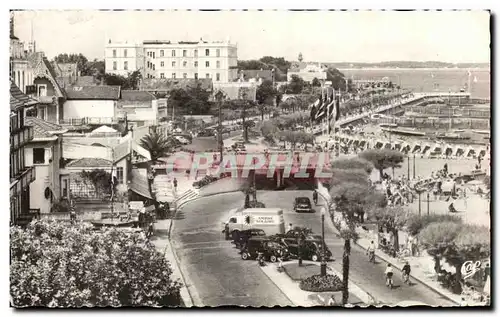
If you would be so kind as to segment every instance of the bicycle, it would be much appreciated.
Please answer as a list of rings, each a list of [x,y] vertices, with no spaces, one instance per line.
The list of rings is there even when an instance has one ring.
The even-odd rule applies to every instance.
[[[400,262],[406,262],[408,257],[412,256],[411,255],[411,253],[409,249],[403,249],[396,253],[397,260]]]

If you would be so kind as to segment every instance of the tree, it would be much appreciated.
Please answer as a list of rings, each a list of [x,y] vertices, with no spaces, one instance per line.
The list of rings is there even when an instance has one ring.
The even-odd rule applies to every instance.
[[[337,69],[332,67],[329,67],[326,72],[327,77],[326,80],[332,82],[332,87],[336,90],[338,90],[345,91],[346,87],[345,77],[344,74]]]
[[[110,228],[95,231],[92,224],[79,222],[73,225],[53,220],[44,220],[31,222],[26,228],[11,227],[10,232],[11,259],[10,270],[10,291],[12,303],[15,307],[64,307],[145,306],[180,306],[180,283],[172,280],[172,270],[168,261],[143,234]]]
[[[314,77],[316,78],[313,78],[312,83],[311,83],[313,87],[320,87],[321,85],[321,83],[318,78]]]
[[[385,228],[387,231],[392,233],[394,238],[393,242],[393,246],[395,251],[399,251],[399,231],[403,229],[407,223],[411,216],[410,212],[406,209],[405,209],[400,206],[395,207],[385,208],[374,208],[373,216],[379,226]]]
[[[383,176],[383,171],[388,168],[400,168],[402,163],[404,159],[404,155],[400,152],[392,150],[388,150],[384,149],[380,150],[376,149],[367,150],[359,154],[359,157],[364,159],[372,163],[377,170],[379,170],[381,180]]]
[[[160,205],[156,198],[156,195],[153,190],[154,174],[152,167],[154,162],[160,158],[168,154],[173,147],[173,145],[167,138],[163,133],[159,133],[154,130],[152,132],[144,136],[140,141],[140,145],[150,153],[151,160],[148,163],[148,189],[150,194],[153,199],[153,203],[155,207],[156,212],[158,213],[160,209]]]
[[[455,239],[452,247],[447,249],[443,255],[449,263],[455,267],[457,274],[457,281],[461,280],[461,267],[465,261],[472,261],[474,262],[483,260],[491,255],[491,233],[489,228],[485,226],[481,226],[473,224],[462,224],[462,225]]]
[[[384,205],[382,201],[377,201],[375,204],[373,199],[379,195],[367,182],[359,179],[355,180],[351,174],[357,174],[362,173],[367,180],[369,175],[360,170],[334,170],[331,181],[330,196],[332,200],[336,214],[340,214],[340,216],[334,217],[333,221],[335,226],[339,232],[341,237],[344,241],[344,247],[342,267],[343,275],[342,300],[344,305],[348,303],[349,292],[348,289],[349,267],[349,259],[351,247],[351,240],[355,241],[359,238],[356,229],[357,225],[363,220],[361,216],[375,208],[379,208]],[[339,171],[344,172],[340,177]],[[337,171],[337,176],[334,174]]]
[[[168,98],[168,104],[176,109],[183,109],[184,112],[188,114],[200,115],[204,115],[210,113],[210,104],[208,100],[211,93],[201,87],[199,83],[196,87],[179,88],[171,90],[170,94]]]
[[[332,168],[337,169],[348,169],[346,170],[355,169],[359,169],[364,170],[367,174],[371,173],[374,167],[372,163],[364,159],[360,158],[350,158],[348,159],[335,159],[331,161],[331,164]]]
[[[93,75],[93,71],[90,66],[88,62],[88,59],[82,54],[71,54],[63,53],[65,54],[60,54],[55,57],[54,60],[57,63],[76,63],[77,65],[78,70],[80,71],[82,76],[91,76]]]
[[[245,143],[249,143],[248,134],[248,128],[252,127],[256,124],[253,121],[247,122],[248,113],[250,109],[255,108],[256,104],[252,101],[247,99],[248,97],[248,88],[242,87],[239,91],[239,95],[240,99],[232,100],[227,103],[232,110],[236,110],[240,111],[242,121],[243,131],[243,136]]]
[[[462,223],[462,219],[458,216],[451,215],[445,214],[434,214],[424,215],[420,216],[414,213],[408,220],[406,228],[409,234],[414,236],[419,234],[426,226],[432,223],[445,222],[449,222]]]
[[[271,100],[277,95],[277,90],[274,88],[273,83],[271,80],[265,80],[257,87],[256,94],[256,99],[258,104],[272,104]]]
[[[274,139],[278,131],[277,126],[270,121],[265,121],[261,123],[260,128],[261,133],[264,138],[264,140],[272,145],[276,144]]]
[[[292,75],[290,81],[287,86],[287,93],[298,94],[302,93],[303,88],[304,90],[305,83],[303,79],[296,75]]]
[[[427,253],[433,257],[435,264],[435,270],[438,274],[441,267],[441,260],[448,251],[448,249],[452,247],[454,241],[460,231],[462,224],[455,222],[448,221],[442,222],[432,223],[422,229],[419,235],[421,245],[427,250]]]

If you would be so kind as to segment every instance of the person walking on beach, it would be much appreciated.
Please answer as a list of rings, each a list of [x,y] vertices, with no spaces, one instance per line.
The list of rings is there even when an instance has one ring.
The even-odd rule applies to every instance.
[[[176,178],[173,179],[174,193],[177,193],[177,187],[178,183]]]

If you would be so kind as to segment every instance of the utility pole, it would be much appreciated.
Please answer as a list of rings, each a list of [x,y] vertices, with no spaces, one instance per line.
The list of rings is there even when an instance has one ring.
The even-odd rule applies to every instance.
[[[220,162],[222,162],[223,156],[223,139],[222,134],[223,130],[222,121],[222,104],[224,99],[224,95],[222,91],[219,90],[216,94],[215,97],[218,103],[218,140],[218,144],[220,155]]]

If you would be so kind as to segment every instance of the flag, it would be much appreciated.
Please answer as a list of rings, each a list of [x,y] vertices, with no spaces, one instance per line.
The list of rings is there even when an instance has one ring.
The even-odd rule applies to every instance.
[[[327,91],[323,90],[322,93],[322,97],[321,99],[322,101],[317,110],[315,115],[314,120],[317,122],[321,121],[325,116],[326,114],[326,107],[328,103],[328,95],[324,93]]]
[[[112,168],[114,167],[112,165],[111,178],[111,182],[114,186],[115,182],[115,178],[117,177],[116,173],[116,169]]]
[[[323,102],[323,99],[321,95],[320,95],[318,99],[318,100],[311,105],[310,118],[313,121],[317,120],[316,119],[316,114],[318,113],[319,109]]]
[[[332,94],[328,104],[327,109],[328,116],[327,120],[330,121],[333,115],[334,111],[334,106],[336,98],[335,97],[335,91],[336,90],[332,89]]]

